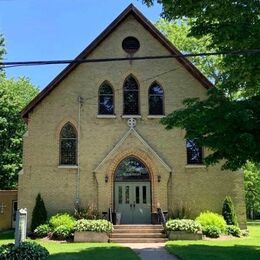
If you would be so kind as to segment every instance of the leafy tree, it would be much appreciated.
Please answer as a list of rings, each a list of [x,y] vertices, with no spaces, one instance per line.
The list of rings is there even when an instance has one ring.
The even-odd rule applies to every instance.
[[[211,37],[207,36],[204,36],[198,39],[194,37],[188,37],[189,32],[191,28],[189,24],[190,24],[189,20],[185,19],[179,20],[178,22],[174,21],[168,21],[161,18],[154,25],[183,53],[202,53],[210,51],[206,48],[211,44]],[[216,84],[220,81],[221,77],[221,64],[222,56],[208,56],[207,58],[195,57],[190,57],[191,62],[206,76],[214,83]],[[209,50],[214,53],[215,49],[214,49]]]
[[[46,223],[47,219],[47,213],[43,199],[42,199],[40,194],[38,194],[36,198],[36,203],[32,213],[31,230],[32,231],[34,231],[38,226]]]
[[[5,48],[3,47],[5,46],[4,43],[4,38],[2,34],[0,34],[0,63],[3,57],[6,52]],[[0,77],[4,75],[4,72],[1,68],[0,66]]]
[[[223,169],[228,169],[235,170],[242,167],[248,160],[256,163],[260,162],[260,114],[259,110],[260,104],[260,52],[253,55],[248,54],[240,55],[223,55],[220,61],[221,75],[217,85],[217,89],[209,91],[208,100],[190,99],[184,102],[185,108],[176,111],[169,115],[162,121],[168,129],[178,127],[186,129],[186,138],[196,138],[198,143],[210,149],[214,152],[204,160],[209,164],[214,164],[220,161],[224,161]],[[259,49],[260,21],[259,16],[260,6],[257,0],[241,0],[237,1],[229,0],[222,1],[208,0],[195,1],[185,0],[158,0],[157,2],[162,4],[163,8],[162,16],[168,20],[188,19],[189,31],[188,36],[203,40],[203,37],[209,37],[210,41],[205,42],[205,48],[209,51],[213,49],[220,52],[250,49]],[[156,1],[150,0],[144,0],[144,2],[149,5]],[[232,136],[227,126],[231,126],[233,130]],[[242,121],[245,125],[240,125]]]
[[[247,216],[252,219],[256,218],[256,217],[260,218],[260,165],[256,165],[252,163],[249,162],[245,165],[244,170],[244,174],[245,192],[246,204]]]
[[[235,209],[232,200],[230,196],[226,196],[225,200],[224,201],[222,211],[222,215],[224,218],[228,226],[229,225],[238,225],[237,218],[235,211]]]
[[[17,174],[22,166],[22,137],[26,130],[26,126],[21,118],[20,113],[21,109],[38,93],[38,89],[31,84],[29,80],[25,78],[13,79],[6,79],[4,75],[0,80],[0,189],[8,189],[15,188],[17,183]]]

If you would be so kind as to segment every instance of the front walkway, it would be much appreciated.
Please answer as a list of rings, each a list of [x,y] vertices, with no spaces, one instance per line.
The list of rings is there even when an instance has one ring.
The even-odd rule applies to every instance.
[[[143,260],[178,260],[178,258],[168,253],[164,246],[165,246],[165,243],[125,243],[122,245],[129,247],[136,252],[139,257]]]

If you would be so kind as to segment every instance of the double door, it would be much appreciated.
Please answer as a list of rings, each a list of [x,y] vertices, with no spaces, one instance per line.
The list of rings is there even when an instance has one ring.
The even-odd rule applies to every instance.
[[[116,212],[121,212],[121,224],[151,224],[151,205],[150,186],[150,182],[115,182],[115,208]]]

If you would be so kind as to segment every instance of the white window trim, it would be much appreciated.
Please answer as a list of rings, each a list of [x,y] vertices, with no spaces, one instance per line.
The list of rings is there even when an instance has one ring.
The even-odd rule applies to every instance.
[[[122,115],[122,118],[141,118],[141,115]]]
[[[206,165],[202,164],[189,164],[184,167],[189,169],[190,168],[206,168]]]
[[[78,165],[58,165],[58,168],[61,169],[78,169]]]
[[[147,118],[154,119],[158,119],[166,117],[165,115],[147,115]]]
[[[98,113],[97,118],[116,118],[116,115],[103,115],[99,114]]]

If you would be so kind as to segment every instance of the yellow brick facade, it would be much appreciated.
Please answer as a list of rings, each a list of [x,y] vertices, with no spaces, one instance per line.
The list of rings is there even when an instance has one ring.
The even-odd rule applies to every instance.
[[[77,169],[59,168],[59,133],[63,125],[69,121],[78,129],[78,96],[83,97],[84,103],[81,108],[80,135],[79,149],[80,153],[80,171],[79,192],[81,206],[94,205],[102,212],[113,206],[114,171],[121,160],[131,155],[137,157],[146,164],[151,174],[152,206],[151,211],[155,211],[158,206],[169,212],[175,212],[183,207],[193,217],[203,210],[212,210],[220,213],[225,196],[230,195],[233,199],[241,226],[245,226],[245,215],[243,181],[243,173],[237,172],[220,171],[220,166],[206,168],[186,165],[186,150],[183,130],[176,130],[166,131],[157,118],[148,118],[148,88],[155,80],[163,87],[165,97],[164,102],[166,115],[181,107],[183,99],[190,97],[206,97],[206,90],[199,81],[192,76],[176,59],[159,59],[157,60],[117,61],[106,63],[88,63],[79,65],[47,96],[29,113],[28,126],[28,134],[24,138],[23,163],[23,174],[19,178],[19,185],[18,198],[19,206],[28,208],[29,222],[37,194],[41,193],[49,215],[62,211],[73,211],[77,189]],[[88,58],[95,58],[128,57],[121,46],[123,39],[128,36],[137,37],[140,43],[140,48],[134,56],[170,55],[169,51],[140,24],[131,14],[92,52]],[[165,163],[171,167],[171,173],[167,170],[156,156],[134,135],[130,134],[118,149],[113,153],[109,157],[95,173],[94,170],[120,140],[129,129],[127,122],[128,118],[123,118],[123,95],[122,88],[125,78],[131,74],[136,78],[139,85],[141,118],[137,118],[136,130]],[[98,118],[98,93],[99,87],[104,81],[108,81],[114,89],[115,111],[116,118]],[[157,181],[157,175],[161,175],[161,182]],[[104,182],[107,174],[109,182]]]

